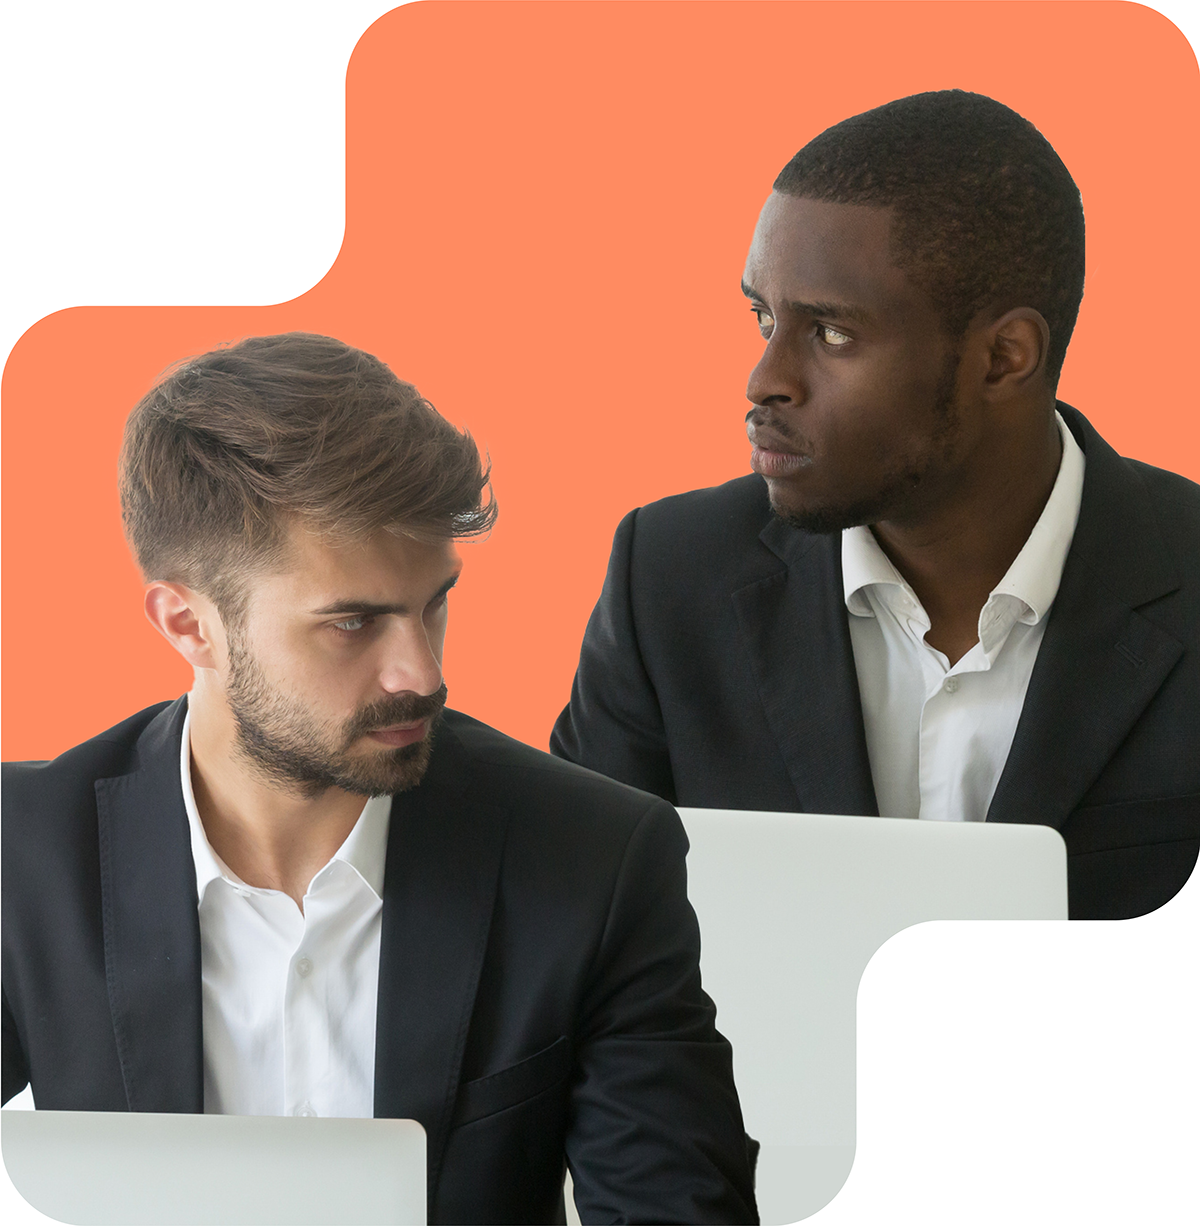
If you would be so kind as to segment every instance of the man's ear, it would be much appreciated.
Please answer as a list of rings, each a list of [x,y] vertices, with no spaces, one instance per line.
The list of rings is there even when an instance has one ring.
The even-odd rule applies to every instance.
[[[1032,308],[1018,307],[1003,314],[983,330],[988,352],[988,367],[984,380],[984,394],[994,398],[1005,398],[1044,373],[1050,337],[1049,327],[1042,315]]]
[[[225,637],[222,623],[215,607],[210,600],[182,584],[159,580],[147,585],[144,596],[144,608],[149,621],[193,668],[215,669],[225,654]]]

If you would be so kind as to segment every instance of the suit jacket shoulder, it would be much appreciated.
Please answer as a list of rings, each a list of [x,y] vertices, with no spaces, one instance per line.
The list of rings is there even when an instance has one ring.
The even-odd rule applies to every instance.
[[[3,873],[5,920],[19,907],[27,920],[32,918],[31,910],[71,905],[56,901],[52,883],[71,882],[73,891],[89,897],[98,890],[99,834],[97,784],[136,772],[148,756],[161,768],[164,750],[171,746],[176,780],[178,776],[179,733],[185,709],[183,699],[151,706],[49,761],[3,762]]]
[[[552,752],[684,805],[842,813],[876,813],[842,592],[839,538],[795,530],[773,515],[763,478],[752,474],[718,486],[667,498],[630,512],[617,529],[604,586],[585,633],[570,702],[556,723],[550,742]]]
[[[178,992],[179,972],[198,948],[190,849],[182,837],[171,838],[171,813],[164,804],[141,808],[137,828],[109,820],[103,801],[127,779],[165,779],[178,796],[176,818],[186,833],[179,779],[178,752],[184,709],[182,700],[150,707],[50,761],[6,763],[3,769],[3,1096],[6,1100],[34,1077],[39,1108],[118,1110],[132,1106],[115,1013],[137,1024],[113,993],[123,964],[129,962],[132,978],[143,967],[169,963],[174,969],[161,998],[147,992],[142,1001],[148,1025],[166,1034],[171,1016],[189,1008],[189,997]],[[195,1050],[178,1049],[165,1087],[151,1088],[149,1110],[200,1110],[198,991],[194,1008]],[[160,910],[183,919],[184,941],[171,948],[168,927],[155,927]],[[136,879],[120,900],[105,894],[105,875]],[[190,1105],[180,1106],[173,1078],[193,1072]],[[170,898],[181,887],[182,903]],[[163,847],[178,854],[163,858]]]
[[[671,496],[644,506],[629,514],[620,528],[628,528],[630,551],[640,581],[675,591],[680,599],[696,598],[703,586],[738,587],[780,567],[777,555],[758,538],[773,520],[765,482],[754,473],[719,485]]]
[[[1123,462],[1142,484],[1155,513],[1156,521],[1169,551],[1182,576],[1193,582],[1200,577],[1200,485],[1178,474],[1133,459],[1123,458]]]
[[[656,798],[589,769],[561,760],[515,739],[463,713],[447,709],[442,729],[453,736],[464,756],[471,786],[497,796],[520,800],[519,820],[573,824],[582,822],[590,824],[599,816],[605,827],[619,826],[627,833],[656,803]]]
[[[25,814],[49,807],[60,807],[60,800],[83,791],[90,792],[96,780],[126,773],[136,762],[138,740],[156,717],[182,700],[160,703],[144,709],[51,760],[4,762],[2,766],[5,801],[5,820],[21,821]]]
[[[692,533],[697,541],[739,529],[760,531],[771,515],[765,482],[756,474],[748,474],[715,486],[702,488],[664,497],[640,508],[638,514],[656,524],[670,525],[671,531]]]

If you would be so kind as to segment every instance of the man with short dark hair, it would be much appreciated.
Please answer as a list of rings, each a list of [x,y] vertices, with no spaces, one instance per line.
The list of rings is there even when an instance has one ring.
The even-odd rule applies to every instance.
[[[1137,916],[1166,902],[1190,875],[1200,841],[1200,488],[1180,477],[1116,456],[1079,412],[1055,401],[1055,388],[1083,292],[1084,228],[1080,195],[1059,156],[1029,122],[994,100],[957,90],[907,97],[837,124],[802,148],[778,177],[755,230],[742,284],[767,346],[747,385],[752,475],[635,510],[619,526],[602,595],[589,623],[571,700],[552,734],[553,752],[684,805],[1052,824],[1067,840],[1072,917]]]
[[[429,1222],[562,1222],[564,1164],[569,1162],[582,1221],[755,1222],[754,1197],[729,1051],[699,980],[699,935],[685,890],[685,837],[677,816],[664,802],[553,759],[445,707],[441,662],[449,593],[461,569],[454,539],[487,530],[496,514],[477,448],[377,359],[329,338],[295,334],[247,340],[187,362],[151,391],[129,417],[120,465],[126,531],[146,579],[145,613],[194,671],[189,695],[144,711],[51,762],[6,765],[4,782],[3,1099],[31,1083],[38,1108],[416,1118],[427,1130]]]

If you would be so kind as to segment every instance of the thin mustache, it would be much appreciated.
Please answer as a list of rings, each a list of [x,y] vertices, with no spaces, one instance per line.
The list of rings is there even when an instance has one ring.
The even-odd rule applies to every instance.
[[[790,442],[796,443],[800,441],[791,424],[781,417],[760,406],[754,406],[746,415],[745,421],[749,424],[771,430]]]

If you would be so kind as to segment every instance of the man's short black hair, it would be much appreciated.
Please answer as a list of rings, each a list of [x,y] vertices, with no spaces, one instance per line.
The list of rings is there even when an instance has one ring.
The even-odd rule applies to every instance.
[[[892,245],[896,264],[929,292],[951,338],[958,342],[973,317],[983,308],[1032,307],[1044,316],[1051,332],[1045,372],[1051,387],[1056,385],[1082,297],[1084,274],[1084,218],[1079,190],[1055,150],[1028,120],[992,98],[956,89],[911,95],[842,121],[817,136],[793,157],[773,185],[784,194],[832,202],[893,208]]]

